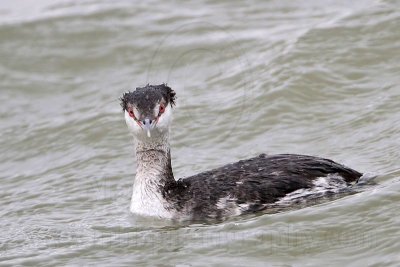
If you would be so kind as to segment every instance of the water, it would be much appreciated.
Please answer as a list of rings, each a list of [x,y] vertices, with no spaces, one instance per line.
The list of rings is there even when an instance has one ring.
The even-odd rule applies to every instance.
[[[0,265],[182,266],[399,266],[400,191],[400,6],[398,1],[257,1],[234,3],[230,1],[152,2],[138,4],[128,1],[17,1],[0,2],[0,152],[1,204]],[[123,92],[144,84],[166,82],[177,91],[178,99],[171,139],[175,177],[182,177],[261,153],[300,153],[328,157],[361,171],[380,174],[376,185],[357,194],[307,208],[280,213],[232,219],[224,223],[182,225],[132,216],[129,212],[131,188],[135,172],[132,141],[124,123],[118,99]]]

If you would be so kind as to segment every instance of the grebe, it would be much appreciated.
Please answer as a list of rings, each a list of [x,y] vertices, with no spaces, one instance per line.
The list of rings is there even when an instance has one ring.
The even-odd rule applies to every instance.
[[[358,181],[362,174],[328,159],[303,155],[288,154],[268,155],[262,154],[256,157],[230,164],[189,177],[175,181],[172,169],[169,142],[169,130],[172,118],[172,109],[175,104],[175,92],[165,84],[159,85],[149,85],[124,94],[120,99],[127,125],[134,138],[135,149],[137,160],[137,170],[133,188],[130,211],[139,215],[182,220],[193,220],[222,219],[231,216],[266,210],[273,205],[310,195],[339,192],[339,190],[345,188]]]

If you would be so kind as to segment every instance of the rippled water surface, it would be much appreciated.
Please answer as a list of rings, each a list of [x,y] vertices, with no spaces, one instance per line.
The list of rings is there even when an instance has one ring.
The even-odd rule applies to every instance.
[[[150,1],[136,5],[130,1],[51,1],[47,0],[31,1],[18,0],[0,2],[0,176],[1,180],[0,203],[0,265],[181,266],[398,266],[400,259],[400,3],[396,1],[256,1],[242,2],[220,1]],[[359,193],[330,202],[302,209],[247,218],[235,218],[224,223],[179,225],[168,222],[135,217],[129,213],[130,195],[135,172],[132,141],[126,129],[118,99],[123,92],[145,84],[166,82],[177,91],[178,99],[171,139],[175,177],[182,177],[261,153],[299,153],[328,157],[361,171],[379,174],[377,184]]]

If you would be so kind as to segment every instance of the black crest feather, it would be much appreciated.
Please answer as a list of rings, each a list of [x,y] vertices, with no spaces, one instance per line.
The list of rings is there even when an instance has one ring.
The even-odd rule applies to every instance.
[[[175,105],[176,97],[176,92],[164,83],[163,84],[157,85],[151,85],[147,84],[146,86],[136,88],[135,91],[131,91],[124,93],[120,99],[123,110],[127,110],[127,107],[128,103],[134,103],[140,100],[144,95],[148,96],[149,94],[157,98],[164,98],[165,101],[173,106]]]

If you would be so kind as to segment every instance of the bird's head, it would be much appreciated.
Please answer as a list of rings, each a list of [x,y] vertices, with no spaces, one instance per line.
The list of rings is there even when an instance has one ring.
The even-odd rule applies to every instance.
[[[137,139],[146,139],[155,138],[168,132],[172,117],[172,108],[175,103],[175,93],[171,88],[164,84],[159,85],[147,85],[144,87],[137,88],[134,91],[125,93],[120,99],[122,108],[124,112],[125,120],[129,129]]]

